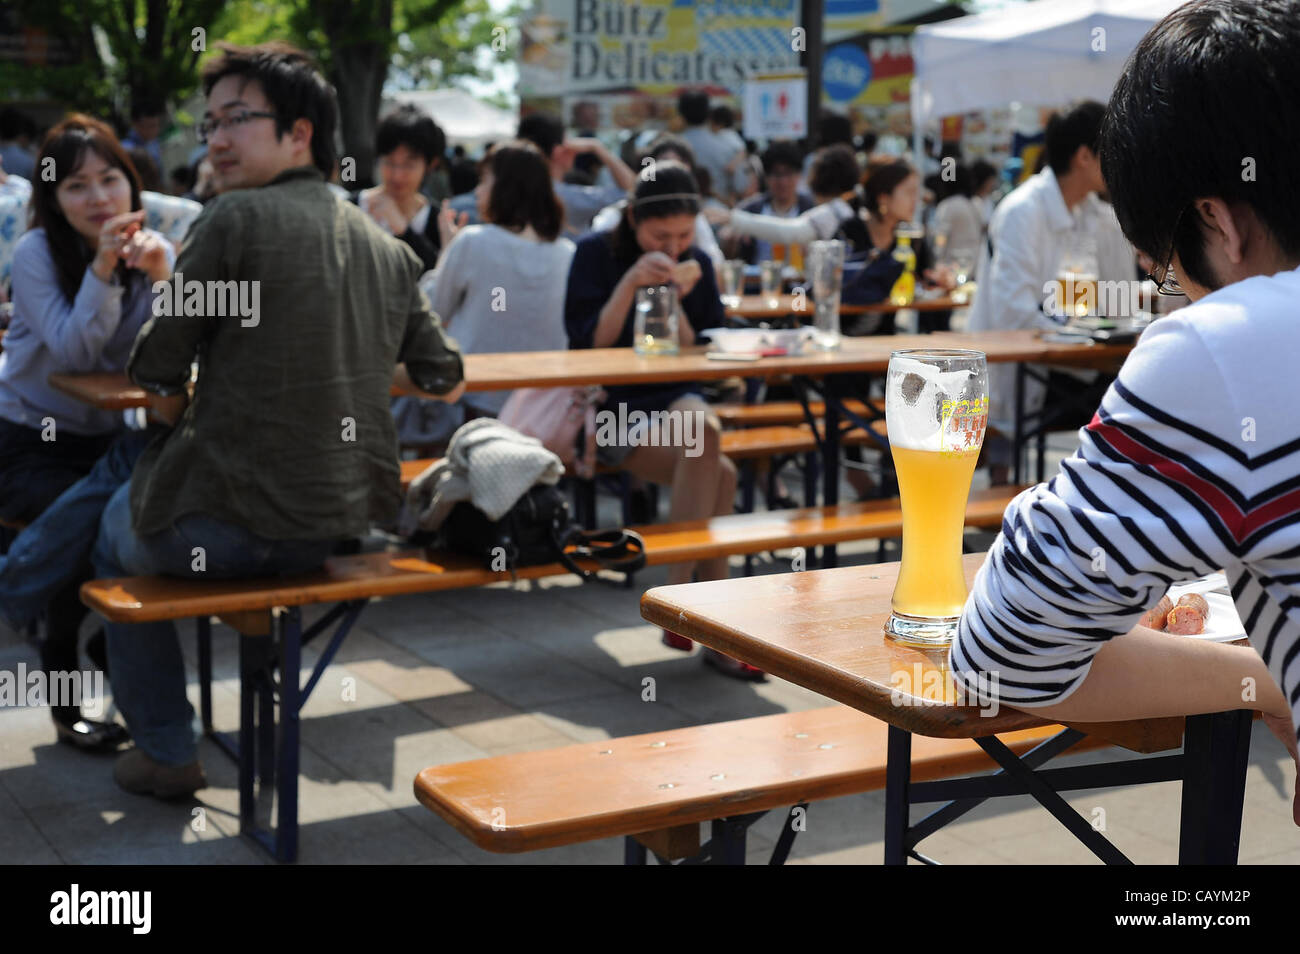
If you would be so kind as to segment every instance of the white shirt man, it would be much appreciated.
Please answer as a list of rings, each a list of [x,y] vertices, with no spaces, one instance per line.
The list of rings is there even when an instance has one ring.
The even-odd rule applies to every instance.
[[[1111,207],[1088,189],[1071,209],[1050,166],[1025,182],[1003,200],[993,214],[976,270],[981,279],[969,317],[969,331],[977,331],[1056,327],[1058,322],[1044,313],[1042,306],[1067,252],[1080,237],[1095,240],[1099,281],[1134,283],[1136,276],[1135,253],[1123,235]],[[1008,363],[989,366],[990,424],[1010,435],[1014,426],[1015,366]],[[1033,413],[1042,407],[1046,389],[1036,381],[1026,380],[1025,413]]]

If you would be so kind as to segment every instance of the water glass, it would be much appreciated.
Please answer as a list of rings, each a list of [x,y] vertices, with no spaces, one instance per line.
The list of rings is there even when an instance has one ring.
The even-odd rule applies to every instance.
[[[845,255],[845,244],[841,239],[811,242],[808,255],[808,272],[811,282],[815,305],[815,315],[814,324],[816,332],[814,343],[823,350],[834,350],[839,348],[841,343],[840,318],[839,314]]]
[[[779,306],[779,297],[782,287],[782,278],[783,262],[771,260],[764,260],[760,265],[761,293],[769,308],[775,308]]]
[[[729,260],[722,263],[720,274],[721,286],[721,299],[725,307],[736,307],[740,306],[745,263],[739,260]]]
[[[677,354],[679,350],[678,333],[678,304],[676,287],[671,284],[638,288],[636,293],[633,344],[635,352],[640,355]]]

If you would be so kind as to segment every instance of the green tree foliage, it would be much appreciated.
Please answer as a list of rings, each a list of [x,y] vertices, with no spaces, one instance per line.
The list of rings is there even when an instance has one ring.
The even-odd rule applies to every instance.
[[[15,0],[23,24],[43,30],[67,44],[77,57],[73,64],[12,71],[15,75],[0,76],[0,83],[25,92],[42,91],[72,107],[125,122],[134,106],[159,111],[191,94],[196,84],[196,66],[212,24],[222,6],[222,0]]]
[[[484,75],[494,61],[503,62],[514,58],[513,24],[517,19],[517,7],[504,14],[493,13],[486,0],[294,0],[272,4],[263,0],[235,0],[219,18],[213,36],[243,45],[281,38],[312,52],[338,91],[344,154],[355,159],[358,184],[370,181],[374,164],[373,141],[384,85],[406,88],[446,85],[461,77]],[[507,27],[493,49],[494,27]]]

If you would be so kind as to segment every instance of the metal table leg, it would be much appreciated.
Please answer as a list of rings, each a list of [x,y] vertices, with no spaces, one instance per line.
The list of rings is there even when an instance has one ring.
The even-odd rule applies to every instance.
[[[1247,709],[1187,717],[1184,739],[1185,771],[1182,792],[1179,850],[1179,863],[1232,865],[1237,863],[1246,774],[1249,757],[1253,713]]]
[[[889,865],[902,865],[906,863],[906,839],[910,812],[909,797],[911,758],[911,733],[891,725],[888,732],[884,856],[884,864]]]

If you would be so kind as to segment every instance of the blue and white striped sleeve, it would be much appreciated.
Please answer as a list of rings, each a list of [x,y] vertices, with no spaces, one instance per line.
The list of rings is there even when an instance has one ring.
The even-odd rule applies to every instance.
[[[1093,658],[1107,640],[1130,630],[1171,584],[1211,573],[1238,561],[1235,512],[1226,497],[1240,468],[1229,443],[1239,428],[1223,376],[1198,334],[1182,320],[1171,316],[1150,327],[1103,400],[1091,423],[1080,431],[1081,446],[1050,481],[1023,492],[1009,505],[999,534],[969,596],[949,658],[954,677],[970,697],[1025,708],[1055,704],[1070,696],[1084,681]]]

